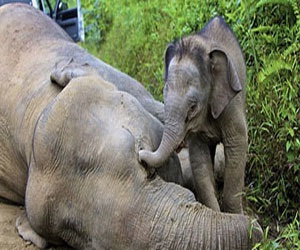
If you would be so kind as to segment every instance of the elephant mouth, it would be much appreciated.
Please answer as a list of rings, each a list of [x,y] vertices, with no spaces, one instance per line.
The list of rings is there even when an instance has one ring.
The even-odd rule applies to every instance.
[[[185,140],[183,140],[176,149],[175,151],[177,154],[180,153],[183,148],[186,147],[186,143]]]

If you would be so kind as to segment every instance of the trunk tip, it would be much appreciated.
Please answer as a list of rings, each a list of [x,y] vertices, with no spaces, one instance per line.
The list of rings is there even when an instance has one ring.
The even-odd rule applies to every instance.
[[[157,161],[157,158],[155,152],[153,152],[146,150],[140,150],[139,153],[139,162],[145,167],[152,167],[157,168],[161,166],[160,161]]]

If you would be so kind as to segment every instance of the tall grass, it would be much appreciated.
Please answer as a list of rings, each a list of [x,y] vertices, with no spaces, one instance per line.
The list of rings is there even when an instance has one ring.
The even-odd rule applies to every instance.
[[[96,0],[98,8],[93,8],[92,0],[87,0],[82,4],[86,10],[87,30],[88,30],[86,47],[103,60],[139,80],[157,99],[162,100],[163,78],[163,56],[166,45],[173,39],[192,33],[201,29],[210,18],[220,14],[232,28],[237,36],[245,55],[248,76],[247,95],[247,115],[249,131],[249,153],[246,176],[245,198],[250,206],[258,215],[265,229],[265,241],[256,248],[263,249],[299,249],[299,207],[300,175],[300,56],[300,0],[238,0],[234,1],[220,0],[214,2],[202,0],[179,0],[175,1],[161,0],[144,1],[132,0]]]

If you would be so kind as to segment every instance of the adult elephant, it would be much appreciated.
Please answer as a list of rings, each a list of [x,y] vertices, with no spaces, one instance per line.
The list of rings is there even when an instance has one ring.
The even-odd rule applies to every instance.
[[[17,221],[17,228],[22,237],[33,242],[40,247],[44,247],[48,244],[67,244],[76,249],[247,249],[261,239],[262,233],[258,224],[251,224],[249,217],[242,215],[222,214],[209,209],[197,202],[191,192],[174,183],[166,182],[154,173],[148,173],[138,160],[138,151],[142,148],[152,150],[159,146],[163,131],[163,125],[145,109],[141,102],[131,94],[117,89],[116,85],[103,80],[98,73],[98,69],[88,62],[88,70],[75,67],[75,71],[69,69],[74,59],[68,60],[63,70],[57,70],[57,64],[62,57],[71,58],[80,54],[82,59],[91,58],[96,61],[76,45],[72,43],[58,26],[40,12],[26,5],[18,4],[0,7],[0,73],[1,77],[0,114],[0,196],[17,203],[25,204],[26,211]],[[86,65],[85,60],[80,61],[80,56],[75,58],[77,65]],[[176,168],[178,160],[173,156],[172,166]]]
[[[171,43],[166,49],[165,58],[165,85],[164,92],[165,114],[165,124],[163,137],[159,148],[154,152],[143,150],[139,153],[139,159],[154,167],[160,167],[173,151],[180,148],[183,141],[187,138],[191,165],[195,182],[197,198],[203,203],[216,211],[221,211],[216,195],[213,171],[213,161],[217,144],[222,142],[224,146],[225,162],[225,170],[223,196],[223,211],[234,213],[242,213],[242,204],[241,193],[244,186],[244,177],[247,148],[247,129],[244,106],[246,91],[246,75],[245,64],[240,47],[234,34],[221,17],[215,17],[198,34],[187,36],[175,43]]]

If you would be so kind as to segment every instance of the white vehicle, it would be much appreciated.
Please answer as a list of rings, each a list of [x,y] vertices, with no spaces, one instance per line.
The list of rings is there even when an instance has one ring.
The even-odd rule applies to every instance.
[[[42,11],[50,17],[62,27],[70,36],[75,42],[84,41],[84,29],[83,18],[80,0],[0,0],[0,6],[9,3],[15,3],[20,2],[29,4],[38,9]]]

